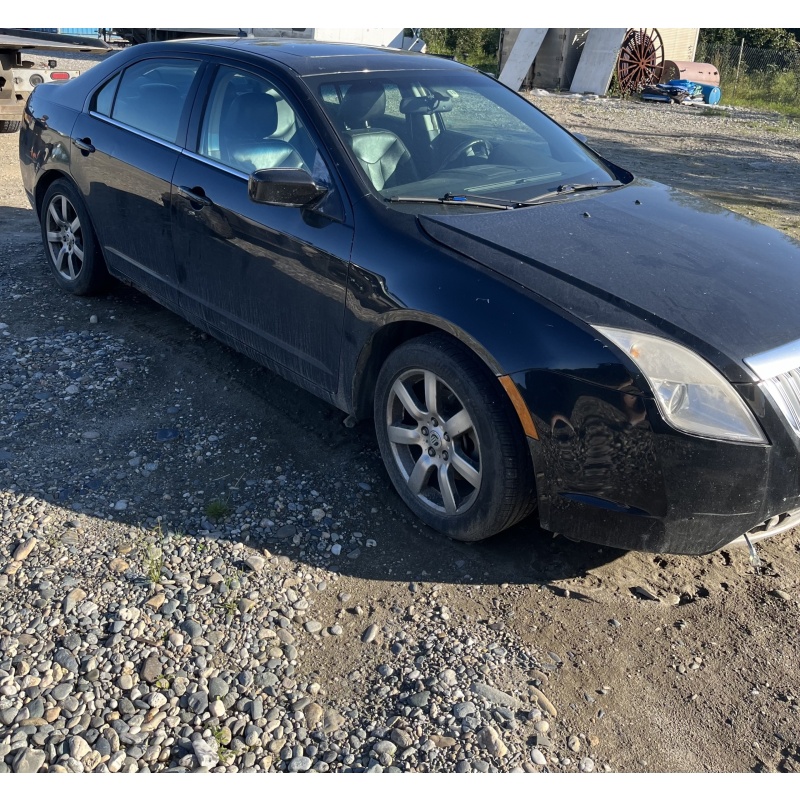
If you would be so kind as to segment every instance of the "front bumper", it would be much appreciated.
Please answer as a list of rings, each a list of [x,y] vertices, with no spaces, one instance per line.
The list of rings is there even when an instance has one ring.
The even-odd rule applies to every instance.
[[[790,433],[781,417],[759,392],[747,399],[771,442],[766,446],[709,440],[679,432],[662,420],[654,401],[637,394],[606,388],[560,373],[533,370],[512,375],[537,427],[538,439],[528,439],[536,475],[541,527],[570,537],[617,548],[669,553],[699,554],[711,552],[779,517],[800,508],[800,441]]]

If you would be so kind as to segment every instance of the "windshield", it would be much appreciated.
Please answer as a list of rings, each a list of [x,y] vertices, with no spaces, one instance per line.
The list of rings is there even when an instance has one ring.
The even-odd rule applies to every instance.
[[[387,200],[427,201],[492,200],[524,202],[571,185],[609,184],[620,179],[606,165],[527,101],[482,74],[458,70],[367,73],[319,77],[312,85],[321,104],[375,193]]]

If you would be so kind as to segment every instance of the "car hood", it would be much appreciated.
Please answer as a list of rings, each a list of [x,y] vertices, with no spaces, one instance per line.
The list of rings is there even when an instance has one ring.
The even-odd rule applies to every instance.
[[[623,188],[569,196],[563,200],[516,210],[420,216],[420,225],[430,237],[504,275],[591,324],[612,325],[665,334],[693,348],[722,369],[731,380],[747,381],[753,379],[742,363],[745,358],[800,338],[800,243],[779,232],[695,196],[651,181],[638,179]]]

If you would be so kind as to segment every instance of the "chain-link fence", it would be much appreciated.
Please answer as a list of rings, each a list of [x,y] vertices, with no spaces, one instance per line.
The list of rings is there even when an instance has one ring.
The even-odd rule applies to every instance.
[[[707,45],[701,42],[697,49],[694,61],[713,64],[719,71],[723,103],[747,106],[768,107],[800,113],[800,50],[790,51],[769,50],[742,46],[730,47],[711,44]]]

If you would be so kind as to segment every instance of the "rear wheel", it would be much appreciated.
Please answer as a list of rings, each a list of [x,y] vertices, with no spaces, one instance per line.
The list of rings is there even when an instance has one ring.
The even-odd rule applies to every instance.
[[[497,380],[467,348],[444,334],[433,334],[406,342],[389,355],[378,377],[375,396],[376,433],[384,463],[395,488],[411,510],[428,525],[454,539],[472,542],[491,536],[525,518],[535,507],[534,479],[524,434]]]
[[[58,179],[48,188],[42,204],[41,231],[47,258],[59,286],[67,291],[77,295],[95,294],[105,286],[108,276],[84,202],[75,187],[66,180]]]

